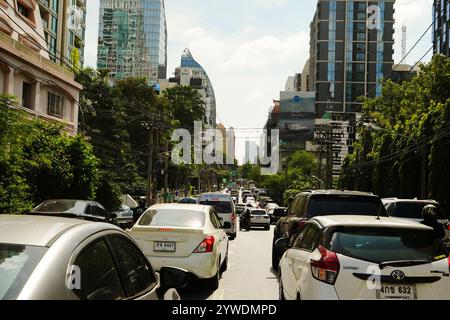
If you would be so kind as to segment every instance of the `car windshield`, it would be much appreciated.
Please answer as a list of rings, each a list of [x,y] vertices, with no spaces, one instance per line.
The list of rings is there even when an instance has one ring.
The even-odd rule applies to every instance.
[[[448,255],[446,250],[441,241],[437,238],[432,230],[381,228],[340,227],[335,230],[331,238],[330,245],[331,251],[350,257],[357,259],[376,263],[380,263],[392,261],[428,260],[432,262],[446,258]]]
[[[45,202],[34,208],[32,212],[37,213],[84,213],[86,206],[86,202],[74,200],[51,200]]]
[[[15,300],[18,296],[35,268],[44,255],[48,248],[21,245],[7,244],[0,244],[0,300]]]
[[[139,226],[162,227],[189,228],[202,228],[205,224],[205,213],[196,211],[177,210],[167,209],[162,209],[158,210],[150,210],[146,211],[140,219],[138,224]]]
[[[250,214],[255,215],[264,215],[267,213],[263,210],[254,210],[250,212],[252,213]]]
[[[387,216],[385,209],[380,199],[375,197],[357,196],[333,196],[327,195],[325,196],[315,196],[311,198],[308,213],[309,218],[310,217],[332,215],[348,215]]]
[[[206,205],[211,206],[215,209],[217,213],[231,213],[232,211],[232,205],[231,201],[212,201],[206,200],[199,203],[202,205]]]
[[[388,211],[390,216],[402,218],[419,219],[423,219],[422,211],[425,206],[432,204],[438,208],[438,219],[448,219],[440,205],[435,203],[417,202],[397,202],[397,203],[390,205]]]

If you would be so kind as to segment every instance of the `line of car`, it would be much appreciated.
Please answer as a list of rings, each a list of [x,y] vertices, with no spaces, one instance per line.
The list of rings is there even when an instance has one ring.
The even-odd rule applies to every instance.
[[[299,300],[322,299],[320,300],[391,299],[414,300],[419,299],[450,299],[450,260],[447,246],[448,242],[449,221],[444,212],[440,211],[439,220],[447,231],[446,238],[440,239],[436,234],[434,229],[420,223],[423,208],[428,204],[439,205],[434,201],[429,201],[390,199],[381,199],[373,194],[357,192],[324,190],[320,191],[303,192],[293,199],[288,209],[288,215],[280,219],[275,227],[272,251],[272,267],[278,271],[280,299]]]

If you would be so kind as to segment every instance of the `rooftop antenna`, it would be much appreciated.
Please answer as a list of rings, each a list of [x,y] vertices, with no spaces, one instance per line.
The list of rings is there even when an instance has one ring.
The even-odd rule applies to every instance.
[[[406,56],[407,44],[407,27],[408,26],[404,25],[402,27],[402,58],[403,60]]]

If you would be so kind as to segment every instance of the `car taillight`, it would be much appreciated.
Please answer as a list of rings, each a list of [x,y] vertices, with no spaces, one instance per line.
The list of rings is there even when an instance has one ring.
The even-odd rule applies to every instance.
[[[311,260],[310,263],[313,277],[320,281],[330,284],[334,285],[336,281],[340,268],[339,260],[336,253],[332,252],[321,246],[320,245],[319,250],[321,254],[321,258],[319,261]]]
[[[213,236],[209,236],[201,243],[200,244],[193,253],[208,253],[213,251],[215,241],[215,237]]]
[[[299,221],[298,224],[298,230],[299,232],[303,230],[304,227],[306,226],[307,222],[306,220],[301,220],[303,221]]]
[[[234,222],[235,222],[236,218],[236,214],[234,212],[231,217],[231,221]]]
[[[446,229],[446,230],[450,230],[450,221],[448,224],[447,222]]]

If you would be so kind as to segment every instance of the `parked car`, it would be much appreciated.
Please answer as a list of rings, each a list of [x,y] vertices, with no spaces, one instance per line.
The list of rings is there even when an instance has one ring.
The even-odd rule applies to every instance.
[[[266,211],[262,209],[254,209],[250,211],[250,221],[251,227],[264,227],[265,230],[270,230],[270,218]]]
[[[446,236],[444,240],[447,247],[450,248],[450,227],[449,218],[439,203],[433,200],[400,199],[394,198],[387,199],[382,200],[385,207],[389,216],[394,217],[409,219],[417,222],[421,222],[424,220],[422,215],[422,211],[425,206],[429,205],[433,205],[437,208],[438,216],[438,220],[443,226],[446,232]]]
[[[133,210],[129,207],[126,205],[122,204],[117,212],[113,213],[116,214],[116,221],[119,226],[124,229],[126,229],[131,228],[134,223],[133,214]]]
[[[144,249],[144,253],[150,260],[156,270],[169,266],[175,266],[186,270],[195,278],[208,280],[210,286],[215,290],[219,285],[221,273],[227,269],[228,257],[228,238],[224,228],[230,229],[230,221],[222,225],[214,208],[210,206],[194,205],[160,204],[150,207],[142,216],[129,232]]]
[[[78,219],[43,216],[11,215],[0,215],[0,300],[137,300],[180,299],[178,293],[171,288],[181,288],[187,284],[188,276],[186,272],[180,269],[168,268],[161,269],[159,278],[150,263],[134,240],[121,229],[111,224],[85,221]]]
[[[205,205],[209,205],[213,207],[219,216],[222,224],[229,222],[229,228],[225,229],[231,241],[235,239],[237,235],[237,217],[234,204],[230,196],[229,195],[214,193],[206,193],[201,195],[198,204]]]
[[[277,246],[283,250],[287,249],[280,262],[279,275],[279,291],[281,299],[298,300],[379,300],[389,299],[412,300],[422,299],[439,300],[450,300],[449,253],[442,242],[436,236],[433,229],[415,222],[394,218],[359,216],[319,216],[310,220],[291,244],[287,237],[277,241]]]
[[[33,209],[29,214],[32,215],[65,217],[82,219],[91,221],[104,222],[115,224],[117,224],[116,219],[116,214],[111,213],[103,207],[100,203],[92,201],[76,200],[49,200],[42,203]]]
[[[272,249],[272,267],[276,270],[278,266],[281,256],[275,245],[276,241],[281,238],[290,238],[298,233],[307,221],[312,218],[317,216],[336,215],[356,215],[379,216],[388,216],[380,198],[372,194],[352,191],[319,190],[317,191],[303,192],[296,196],[290,203],[287,216],[278,220],[275,228]]]

